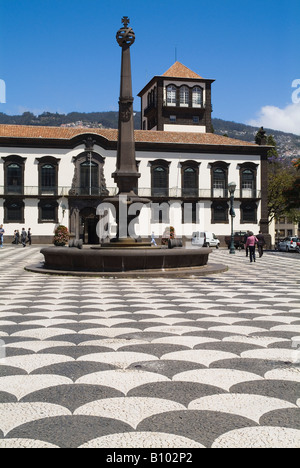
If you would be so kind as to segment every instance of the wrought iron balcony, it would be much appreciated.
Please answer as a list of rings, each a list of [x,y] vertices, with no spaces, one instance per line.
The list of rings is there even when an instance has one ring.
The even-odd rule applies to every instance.
[[[37,186],[30,186],[18,187],[18,190],[12,190],[8,187],[0,186],[0,197],[7,197],[11,196],[23,198],[29,197],[33,198],[48,197],[62,198],[63,197],[97,197],[102,198],[118,195],[118,187],[113,187],[102,188],[98,187],[77,187],[63,186],[45,188],[41,188]],[[172,187],[172,188],[159,187],[159,188],[152,187],[143,188],[141,187],[136,191],[140,197],[150,198],[171,199],[195,199],[199,200],[204,199],[229,199],[230,195],[228,189],[205,189]],[[235,190],[235,199],[261,199],[261,191],[254,189]]]

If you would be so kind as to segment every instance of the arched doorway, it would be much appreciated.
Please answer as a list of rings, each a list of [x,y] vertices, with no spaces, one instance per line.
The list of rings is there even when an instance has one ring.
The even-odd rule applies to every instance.
[[[99,218],[96,214],[96,208],[91,207],[88,207],[81,209],[79,214],[80,218],[80,239],[82,239],[85,244],[99,244],[99,240],[96,229],[98,224]]]

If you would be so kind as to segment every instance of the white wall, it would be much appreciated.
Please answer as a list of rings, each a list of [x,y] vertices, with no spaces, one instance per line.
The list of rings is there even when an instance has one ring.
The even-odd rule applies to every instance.
[[[172,132],[177,131],[175,132],[196,133],[206,133],[206,128],[205,126],[193,125],[188,125],[168,124],[164,124],[164,131],[168,131]]]
[[[140,172],[139,187],[146,189],[144,196],[149,196],[151,192],[151,161],[162,159],[170,162],[169,187],[175,195],[177,189],[181,189],[181,164],[188,160],[194,160],[200,162],[199,173],[199,188],[209,196],[211,188],[211,164],[217,161],[224,161],[229,164],[228,175],[229,182],[235,182],[239,190],[240,178],[239,165],[249,161],[258,164],[257,173],[257,190],[261,191],[261,179],[260,156],[251,156],[224,154],[215,154],[167,152],[136,151],[136,157],[140,162]],[[17,155],[27,158],[25,166],[25,186],[38,187],[38,165],[36,159],[45,156],[53,156],[60,159],[58,181],[59,187],[71,188],[74,172],[73,158],[85,150],[84,144],[73,149],[69,150],[44,148],[45,149],[25,148],[0,148],[0,158],[12,155]],[[230,224],[211,224],[211,200],[204,200],[199,203],[199,226],[193,226],[192,224],[184,226],[184,234],[188,235],[195,230],[202,230],[211,231],[218,235],[226,235],[230,233]],[[52,223],[38,224],[38,198],[25,198],[25,221],[24,226],[27,230],[31,226],[33,235],[52,236],[56,225]],[[141,218],[139,234],[144,236],[154,230],[157,235],[161,235],[166,227],[173,224],[178,232],[180,231],[182,215],[180,209],[173,206],[170,213],[171,218],[169,224],[151,226],[151,217],[144,209]],[[95,145],[94,151],[105,158],[104,172],[107,188],[117,187],[111,175],[115,171],[117,151],[103,149],[100,145]],[[59,206],[59,222],[68,226],[69,214],[67,198],[59,198],[58,202]],[[240,202],[236,202],[235,230],[253,230],[255,233],[258,229],[258,225],[246,225],[240,223]],[[6,235],[12,236],[15,229],[21,230],[24,225],[9,224],[5,225]],[[0,187],[4,185],[4,161],[0,159]],[[4,214],[3,205],[4,199],[0,197],[0,224],[3,223]],[[259,221],[261,217],[259,202],[257,216]],[[63,205],[67,208],[63,216]]]

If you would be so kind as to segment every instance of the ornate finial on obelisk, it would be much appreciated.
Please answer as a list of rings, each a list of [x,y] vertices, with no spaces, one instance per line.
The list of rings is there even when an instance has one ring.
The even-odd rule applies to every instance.
[[[118,43],[120,47],[125,48],[130,47],[135,41],[135,35],[131,27],[128,26],[130,22],[130,20],[127,15],[122,18],[122,22],[124,26],[124,27],[120,29],[117,33],[116,38]]]
[[[127,28],[129,23],[130,23],[130,20],[128,16],[124,16],[121,21],[122,21],[122,22],[124,26],[124,28]]]

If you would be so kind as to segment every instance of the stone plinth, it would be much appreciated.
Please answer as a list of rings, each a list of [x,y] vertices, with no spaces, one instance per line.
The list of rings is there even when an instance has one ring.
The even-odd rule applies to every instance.
[[[51,270],[91,272],[124,272],[154,270],[158,271],[188,269],[207,265],[209,255],[212,251],[208,248],[194,249],[172,249],[174,250],[155,248],[137,248],[115,249],[111,248],[89,249],[80,250],[61,247],[42,248],[41,252],[45,258],[44,268]]]

